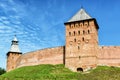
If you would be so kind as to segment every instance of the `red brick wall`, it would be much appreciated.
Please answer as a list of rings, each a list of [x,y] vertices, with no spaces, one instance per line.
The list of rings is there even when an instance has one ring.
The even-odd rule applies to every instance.
[[[26,53],[21,56],[18,60],[17,63],[17,67],[26,66],[34,65],[43,64],[63,64],[63,62],[64,58],[63,60],[64,55],[63,57],[64,53],[64,47],[57,47],[55,48],[51,48],[39,50],[31,52]]]
[[[7,68],[7,72],[12,70],[16,68],[16,65],[17,61],[22,54],[17,53],[13,52],[8,52],[7,57],[7,66],[6,66]]]
[[[98,60],[98,65],[102,65],[115,66],[120,66],[120,46],[101,46],[103,47],[99,47]]]

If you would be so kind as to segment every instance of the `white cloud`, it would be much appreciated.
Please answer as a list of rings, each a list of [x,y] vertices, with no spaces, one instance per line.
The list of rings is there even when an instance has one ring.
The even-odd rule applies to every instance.
[[[1,15],[0,20],[7,20],[8,18],[4,16],[2,16]]]
[[[10,22],[8,21],[2,21],[2,23],[6,24],[10,24]]]
[[[5,9],[6,8],[6,4],[2,3],[0,3],[0,6]]]

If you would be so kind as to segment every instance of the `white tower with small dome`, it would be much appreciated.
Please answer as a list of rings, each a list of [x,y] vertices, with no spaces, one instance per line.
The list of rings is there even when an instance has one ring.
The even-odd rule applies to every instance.
[[[18,41],[16,37],[16,34],[14,38],[12,41],[10,52],[16,52],[20,53],[20,50],[18,45]]]
[[[16,62],[17,60],[22,54],[19,48],[18,43],[19,41],[17,39],[16,35],[15,35],[13,40],[12,41],[11,47],[9,52],[7,54],[7,71],[10,71],[16,68]]]

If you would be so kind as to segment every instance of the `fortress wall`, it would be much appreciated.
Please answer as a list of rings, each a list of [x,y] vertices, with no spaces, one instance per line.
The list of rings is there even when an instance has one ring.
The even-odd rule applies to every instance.
[[[39,50],[31,52],[26,53],[21,56],[18,60],[17,63],[17,67],[28,66],[42,64],[63,64],[64,62],[63,63],[64,59],[63,57],[65,56],[63,56],[65,51],[64,49],[65,49],[63,45],[62,47],[50,48]]]
[[[98,65],[102,65],[115,66],[120,66],[120,46],[101,46],[100,48],[99,46],[98,60]]]

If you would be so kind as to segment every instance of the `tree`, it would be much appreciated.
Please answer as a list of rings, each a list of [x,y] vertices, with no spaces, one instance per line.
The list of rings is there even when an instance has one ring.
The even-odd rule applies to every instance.
[[[6,72],[5,69],[1,68],[0,69],[0,75],[5,73]]]

